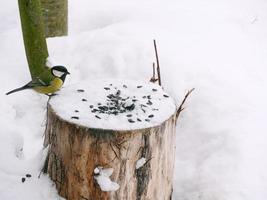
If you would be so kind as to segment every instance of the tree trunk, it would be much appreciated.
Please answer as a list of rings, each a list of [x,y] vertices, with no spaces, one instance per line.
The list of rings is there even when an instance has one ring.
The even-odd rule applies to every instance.
[[[115,130],[103,128],[94,128],[68,120],[71,115],[66,118],[65,114],[61,115],[59,111],[62,107],[63,112],[80,113],[90,108],[87,99],[80,102],[72,100],[75,98],[80,99],[83,97],[78,93],[72,94],[69,92],[60,91],[63,92],[52,98],[48,104],[47,127],[45,133],[45,139],[44,146],[49,147],[47,160],[44,171],[48,173],[51,178],[55,183],[58,191],[60,195],[68,200],[149,200],[170,200],[172,193],[172,184],[175,156],[175,133],[177,114],[174,103],[174,109],[167,109],[168,105],[163,106],[167,101],[168,95],[160,93],[155,99],[162,96],[163,105],[162,109],[155,110],[160,116],[161,112],[169,113],[167,118],[157,125],[138,129],[128,130]],[[119,185],[119,188],[109,190],[98,181],[99,175],[99,171],[113,168],[113,174],[109,173],[112,181]],[[71,108],[67,106],[63,105],[65,101],[73,103],[76,107]],[[153,106],[157,104],[156,100],[153,101],[153,97],[147,101],[153,103]],[[73,110],[80,105],[77,104],[82,104],[83,110]],[[130,112],[134,115],[137,111],[138,103],[134,108],[137,109]],[[93,89],[101,84],[91,84]],[[88,91],[89,95],[94,94],[96,91]],[[140,99],[134,102],[143,101],[142,94]],[[134,98],[138,98],[133,91]],[[116,99],[123,99],[120,95]],[[114,87],[123,93],[123,90]],[[153,91],[159,91],[159,89],[153,89]],[[130,116],[128,111],[126,116]],[[79,118],[71,117],[78,120]]]
[[[44,17],[44,21],[45,33],[46,37],[50,37],[61,36],[67,35],[68,31],[68,1],[66,0],[41,0],[43,17]]]
[[[44,30],[43,21],[42,17],[40,4],[39,0],[33,0],[35,1],[27,0],[18,0],[20,14],[21,24],[23,35],[24,43],[28,64],[32,79],[37,77],[41,78],[45,83],[47,79],[50,79],[49,73],[46,66],[46,61],[48,54],[47,46],[44,34]],[[42,77],[38,77],[41,75],[42,73]]]

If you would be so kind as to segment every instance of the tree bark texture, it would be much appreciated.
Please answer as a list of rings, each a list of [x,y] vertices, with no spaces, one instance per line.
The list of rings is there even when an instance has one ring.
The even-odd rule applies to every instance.
[[[62,36],[67,35],[68,31],[68,1],[66,0],[41,0],[43,19],[44,17],[45,36],[48,37]]]
[[[39,77],[45,82],[50,79],[49,72],[46,66],[46,60],[48,56],[48,53],[46,41],[44,34],[44,28],[43,21],[40,4],[39,0],[18,0],[20,14],[21,24],[23,35],[25,50],[27,58],[28,64],[32,79]]]
[[[136,130],[127,130],[123,131],[96,129],[81,126],[65,121],[53,111],[52,107],[48,104],[48,119],[44,145],[49,147],[47,160],[45,168],[51,178],[55,183],[58,191],[60,195],[68,200],[170,200],[172,193],[172,184],[175,156],[175,130],[177,113],[175,113],[167,120],[160,125],[155,127]],[[107,192],[102,191],[94,178],[94,169],[99,166],[115,169],[110,179],[119,184],[120,188],[117,191]],[[136,170],[136,162],[141,158],[146,158],[146,163],[141,167]]]

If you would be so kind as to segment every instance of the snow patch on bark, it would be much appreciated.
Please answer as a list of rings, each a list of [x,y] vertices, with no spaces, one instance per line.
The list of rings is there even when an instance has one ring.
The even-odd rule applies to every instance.
[[[115,191],[119,189],[121,187],[117,183],[112,181],[110,178],[113,172],[113,170],[112,168],[108,168],[104,169],[103,167],[98,167],[94,169],[94,174],[95,174],[94,178],[95,178],[102,191]]]

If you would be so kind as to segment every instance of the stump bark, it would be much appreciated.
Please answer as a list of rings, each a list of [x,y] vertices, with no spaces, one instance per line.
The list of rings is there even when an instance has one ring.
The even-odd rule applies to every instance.
[[[152,127],[132,130],[116,130],[87,127],[64,119],[55,112],[55,108],[48,102],[48,115],[44,146],[49,146],[48,155],[45,170],[54,182],[60,195],[68,200],[170,200],[172,195],[173,185],[172,185],[175,157],[175,134],[177,115],[176,111],[160,124]],[[103,167],[104,169],[111,168],[114,170],[110,178],[120,186],[118,190],[114,191],[102,191],[99,184],[96,180],[95,168]],[[142,158],[145,162],[139,169],[136,164]]]

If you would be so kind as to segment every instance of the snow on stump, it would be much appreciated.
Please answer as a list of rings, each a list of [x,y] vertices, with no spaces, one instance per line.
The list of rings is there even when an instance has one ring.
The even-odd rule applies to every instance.
[[[49,147],[48,155],[45,170],[54,182],[60,195],[69,200],[148,200],[171,200],[175,152],[175,130],[177,114],[177,109],[172,98],[167,94],[157,84],[133,81],[117,80],[97,80],[67,87],[61,90],[58,95],[52,97],[48,104],[48,119],[44,145]]]

